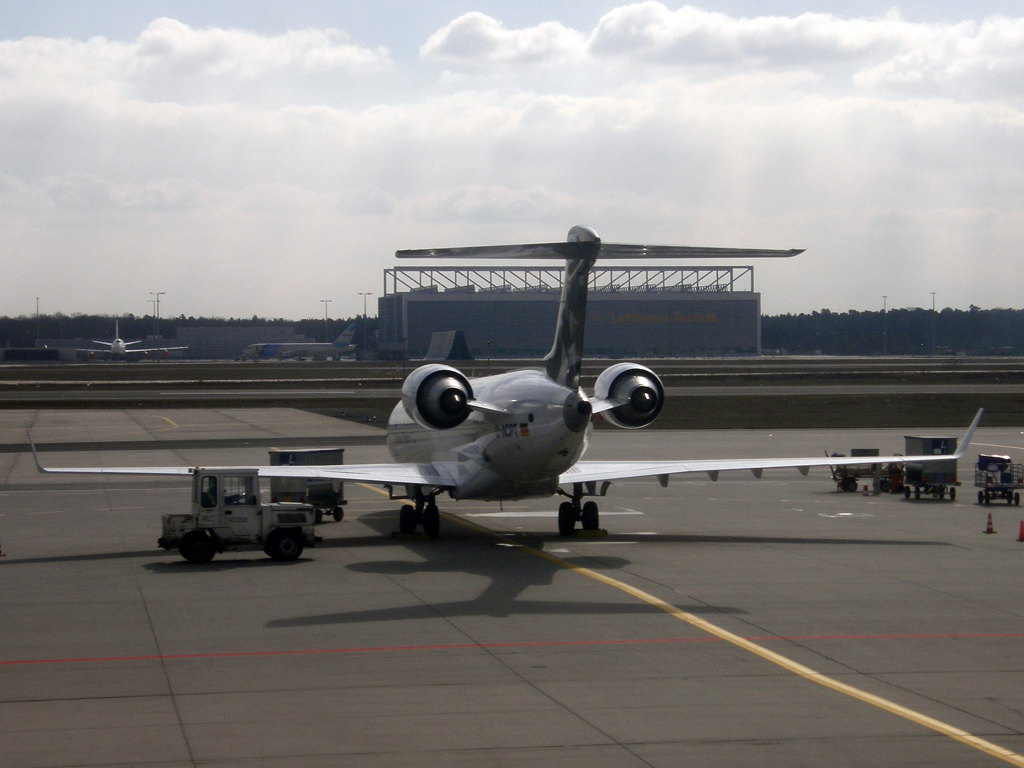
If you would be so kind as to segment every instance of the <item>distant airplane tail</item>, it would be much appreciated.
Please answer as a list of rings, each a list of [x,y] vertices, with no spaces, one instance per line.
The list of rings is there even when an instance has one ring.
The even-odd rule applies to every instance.
[[[356,324],[352,323],[334,340],[333,344],[337,347],[349,347],[353,342],[356,329]]]

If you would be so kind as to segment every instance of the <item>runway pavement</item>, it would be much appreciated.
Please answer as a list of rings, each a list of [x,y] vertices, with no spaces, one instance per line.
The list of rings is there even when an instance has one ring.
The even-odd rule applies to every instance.
[[[325,542],[288,565],[251,553],[222,554],[208,566],[194,566],[155,547],[161,513],[188,511],[189,486],[169,479],[39,476],[26,453],[0,452],[0,767],[105,765],[218,766],[667,766],[980,766],[1024,763],[1024,544],[1016,541],[1022,508],[975,503],[971,460],[959,466],[964,486],[955,502],[837,493],[826,472],[686,478],[662,488],[654,481],[615,484],[601,506],[605,538],[558,537],[553,500],[498,504],[444,502],[441,540],[394,540],[398,507],[373,488],[347,484],[346,520],[319,527]],[[26,417],[38,442],[62,448],[42,455],[54,465],[266,463],[267,440],[345,440],[347,463],[387,460],[372,428],[289,409],[138,411],[0,411],[0,444],[18,444]],[[864,446],[902,453],[904,430],[761,430],[596,432],[588,459],[812,455]],[[1024,428],[987,428],[983,421],[972,448],[1024,458]],[[983,534],[987,512],[993,512],[996,535]]]

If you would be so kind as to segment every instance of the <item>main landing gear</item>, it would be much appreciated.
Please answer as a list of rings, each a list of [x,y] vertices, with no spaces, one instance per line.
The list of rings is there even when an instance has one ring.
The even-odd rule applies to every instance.
[[[560,503],[558,511],[558,529],[561,536],[574,536],[576,521],[580,521],[583,530],[599,530],[599,512],[598,505],[593,500],[581,504],[581,499],[575,493],[572,500]]]
[[[407,504],[401,507],[399,521],[399,534],[414,534],[418,526],[422,525],[424,533],[431,539],[438,539],[440,531],[440,514],[433,495],[427,496],[418,495],[415,500],[415,506]]]

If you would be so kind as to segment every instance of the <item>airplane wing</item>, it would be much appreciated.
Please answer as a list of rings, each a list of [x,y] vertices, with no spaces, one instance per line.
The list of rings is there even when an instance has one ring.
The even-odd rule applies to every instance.
[[[391,463],[387,464],[366,464],[315,466],[258,466],[259,477],[296,478],[311,480],[338,480],[383,485],[422,485],[440,488],[454,488],[456,484],[453,471],[446,464],[436,463],[406,464]]]
[[[442,488],[456,487],[454,469],[442,463],[430,464],[406,464],[388,463],[381,464],[306,466],[257,466],[259,476],[267,478],[290,478],[336,480],[384,485],[421,485]],[[29,434],[29,442],[37,470],[42,473],[109,475],[164,476],[187,476],[193,474],[197,468],[184,466],[122,467],[76,467],[48,468],[41,465],[34,442]],[[205,467],[209,469],[231,469],[231,467]]]
[[[811,467],[842,465],[866,465],[890,463],[922,463],[963,459],[984,411],[980,408],[954,454],[911,456],[829,457],[647,461],[581,461],[559,476],[560,484],[586,483],[656,476],[664,485],[672,474],[705,472],[714,481],[722,471],[749,470],[759,478],[764,469],[795,468],[805,475]],[[442,463],[422,464],[380,464],[309,466],[257,466],[260,477],[274,478],[333,479],[382,485],[422,485],[443,488],[456,487],[456,467]],[[115,467],[45,468],[40,462],[30,433],[29,440],[37,470],[44,473],[171,476],[191,475],[195,470],[191,467]]]
[[[844,465],[866,465],[892,463],[920,463],[955,460],[965,456],[974,432],[983,413],[981,408],[959,444],[958,449],[954,454],[911,456],[828,457],[703,460],[661,461],[580,461],[560,476],[560,484],[566,484],[609,481],[656,476],[664,485],[669,475],[675,474],[704,472],[713,480],[717,480],[720,471],[749,470],[758,478],[765,469],[794,468],[805,474],[813,467]]]

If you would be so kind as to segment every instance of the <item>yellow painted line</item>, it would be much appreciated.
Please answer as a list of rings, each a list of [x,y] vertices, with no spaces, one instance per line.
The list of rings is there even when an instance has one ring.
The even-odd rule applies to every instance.
[[[383,489],[360,482],[356,482],[355,484],[367,490],[377,493],[386,497],[390,499],[389,494],[385,491]]]
[[[663,611],[670,615],[718,638],[743,649],[806,679],[930,729],[1010,764],[1024,768],[1024,757],[963,730],[888,700],[834,679],[713,624],[632,586],[592,570],[581,567],[534,548],[521,546],[522,551],[620,590]],[[497,539],[505,538],[495,532],[471,522],[446,514],[446,520]]]
[[[1012,765],[1024,768],[1024,756],[931,717],[827,676],[685,611],[639,589],[595,571],[581,567],[537,549],[520,545],[518,549],[563,568],[620,590],[662,611],[711,635],[745,650],[805,679],[873,706],[929,729]],[[454,515],[442,514],[445,520],[506,543],[507,538],[494,531]],[[386,492],[373,486],[358,483],[361,487],[388,496]]]
[[[169,418],[165,416],[159,416],[158,418],[163,420],[167,422],[169,426],[165,428],[158,429],[154,429],[154,431],[168,431],[180,428],[180,425],[179,425]]]

